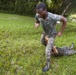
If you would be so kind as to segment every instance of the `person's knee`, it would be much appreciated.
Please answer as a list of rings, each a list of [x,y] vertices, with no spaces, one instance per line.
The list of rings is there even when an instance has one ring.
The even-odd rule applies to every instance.
[[[53,38],[49,38],[48,43],[48,44],[52,46],[53,44],[54,46],[54,38],[52,37]]]

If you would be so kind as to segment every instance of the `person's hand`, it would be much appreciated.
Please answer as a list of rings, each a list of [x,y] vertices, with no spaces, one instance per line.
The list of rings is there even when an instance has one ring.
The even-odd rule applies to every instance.
[[[39,27],[39,23],[35,23],[35,28],[38,28]]]
[[[57,36],[61,36],[62,34],[62,32],[58,32],[57,35]]]
[[[49,38],[46,36],[45,37],[45,41],[48,43]]]

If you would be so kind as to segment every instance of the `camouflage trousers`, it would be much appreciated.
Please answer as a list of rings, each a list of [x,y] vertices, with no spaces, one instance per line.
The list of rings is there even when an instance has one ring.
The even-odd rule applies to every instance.
[[[67,46],[61,47],[62,48],[56,47],[56,48],[58,52],[58,54],[53,54],[55,55],[62,56],[69,55],[76,54],[76,50],[72,49],[74,48],[74,45],[73,42],[71,46]]]
[[[52,53],[52,48],[54,45],[55,36],[50,37],[47,44],[46,45],[45,36],[48,36],[44,34],[42,34],[41,39],[41,43],[46,46],[45,51],[46,59],[46,63],[49,68],[50,66],[50,60]]]

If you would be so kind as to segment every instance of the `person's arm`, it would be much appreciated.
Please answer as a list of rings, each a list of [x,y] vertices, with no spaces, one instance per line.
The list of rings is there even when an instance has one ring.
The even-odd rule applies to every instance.
[[[56,34],[59,36],[61,36],[66,26],[67,21],[65,17],[62,16],[60,21],[62,22],[61,30]]]
[[[35,28],[38,28],[40,24],[40,23],[37,19],[35,23]]]
[[[36,21],[35,24],[35,28],[38,28],[40,24],[40,22],[38,18],[38,13],[36,13],[35,17]]]

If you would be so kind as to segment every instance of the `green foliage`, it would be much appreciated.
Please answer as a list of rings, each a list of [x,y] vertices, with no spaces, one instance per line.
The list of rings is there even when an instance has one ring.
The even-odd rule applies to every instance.
[[[73,0],[71,5],[66,13],[70,15],[76,14],[76,7],[75,9],[76,4],[76,0]]]
[[[42,32],[42,30],[40,26],[38,30],[34,28],[34,21],[35,21],[33,17],[26,16],[22,16],[10,14],[6,14],[0,13],[0,75],[75,75],[76,73],[76,55],[69,56],[57,57],[52,57],[52,63],[51,61],[52,68],[47,72],[46,73],[42,72],[42,69],[45,64],[45,48],[44,46],[40,44],[40,36]],[[65,31],[61,37],[57,37],[55,41],[55,45],[60,47],[64,45],[68,46],[69,45],[70,45],[73,41],[76,46],[76,38],[75,40],[76,34],[76,24],[74,23],[68,22],[67,26],[65,30]],[[60,30],[60,25],[57,25],[57,30]],[[76,47],[75,48],[76,50]]]
[[[48,11],[50,11],[54,13],[62,14],[63,11],[70,2],[72,3],[72,6],[73,4],[75,9],[75,6],[76,0],[0,0],[0,11],[7,11],[12,13],[25,14],[34,14],[34,9],[37,4],[39,1],[42,2],[46,3],[48,7]],[[72,11],[73,11],[73,10],[72,9]]]
[[[34,8],[37,3],[36,1],[32,2],[34,1],[22,0],[11,0],[13,1],[9,0],[5,1],[5,0],[4,1],[0,1],[0,10],[9,11],[11,11],[13,13],[26,14],[34,14]]]
[[[32,2],[27,2],[24,0],[18,0],[17,2],[16,0],[15,11],[16,13],[23,14],[33,14],[34,12],[34,4],[36,3]]]
[[[70,0],[63,0],[65,1],[61,0],[46,0],[46,3],[48,7],[48,10],[55,13],[62,14],[63,11],[70,2]]]

